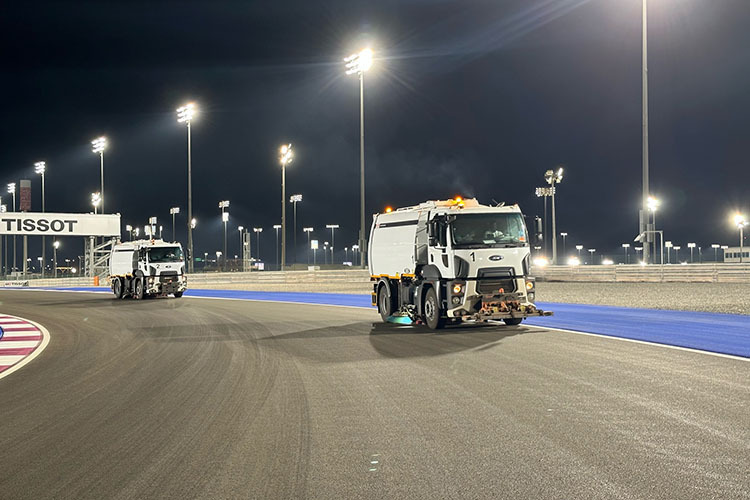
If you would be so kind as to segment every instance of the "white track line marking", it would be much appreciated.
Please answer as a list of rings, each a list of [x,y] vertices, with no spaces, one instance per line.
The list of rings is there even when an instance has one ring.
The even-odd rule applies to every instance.
[[[39,340],[25,341],[0,340],[0,352],[7,349],[14,349],[35,347],[39,344]]]
[[[4,331],[3,335],[0,338],[0,342],[2,342],[2,339],[10,339],[18,337],[38,337],[41,339],[42,335],[40,331],[33,331],[24,331],[12,332]]]
[[[750,358],[743,357],[690,348],[640,340],[631,339],[607,335],[588,332],[584,332],[529,324],[528,327],[539,328],[549,330],[554,330],[567,333],[597,337],[605,339],[628,342],[671,349],[725,358],[735,360],[750,362]],[[304,305],[330,307],[349,308],[367,310],[378,312],[373,306],[360,306],[332,305],[315,303],[295,302],[275,300],[269,300],[246,298],[216,297],[204,297],[185,295],[182,298],[241,301],[264,302],[298,305]],[[27,288],[17,290],[32,291],[63,292],[71,293],[112,293],[107,290],[93,292],[89,291],[69,290],[51,290]]]
[[[16,363],[25,357],[24,355],[5,355],[7,356],[0,355],[0,366],[3,366],[12,365]]]
[[[49,331],[43,326],[33,321],[22,318],[29,323],[37,327],[42,334],[43,338],[39,346],[34,351],[19,362],[11,367],[0,373],[0,379],[1,379],[20,369],[41,354],[49,343],[50,339]]]

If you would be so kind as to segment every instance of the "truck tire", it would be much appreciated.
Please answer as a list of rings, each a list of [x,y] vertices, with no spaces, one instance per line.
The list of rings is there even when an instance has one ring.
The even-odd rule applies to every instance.
[[[134,288],[133,297],[135,299],[140,300],[144,298],[144,282],[143,278],[135,278],[134,284]]]
[[[179,291],[181,292],[175,292],[174,295],[175,298],[181,298],[183,296],[183,292]]]
[[[115,278],[112,285],[113,292],[117,300],[118,299],[122,299],[123,295],[123,290],[122,279],[120,278]]]
[[[509,326],[516,326],[522,323],[523,318],[504,318],[503,320],[506,325]]]
[[[390,297],[386,288],[387,285],[384,284],[379,287],[378,292],[378,310],[380,314],[383,321],[387,322],[388,317],[392,315],[394,311],[393,301],[391,297]]]
[[[425,295],[423,307],[425,324],[431,329],[434,330],[441,329],[445,324],[445,318],[443,317],[439,302],[434,288],[429,288]]]

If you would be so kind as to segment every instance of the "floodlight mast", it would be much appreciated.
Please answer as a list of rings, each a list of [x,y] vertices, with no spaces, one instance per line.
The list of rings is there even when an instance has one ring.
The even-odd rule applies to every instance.
[[[351,55],[344,59],[347,75],[355,74],[359,74],[360,90],[360,171],[361,209],[360,228],[359,245],[361,249],[361,267],[365,268],[365,261],[367,253],[365,220],[365,173],[364,150],[364,73],[372,67],[373,57],[373,51],[369,48],[365,48],[359,52]]]
[[[100,156],[100,181],[101,185],[100,187],[101,205],[102,213],[104,213],[104,168],[103,159],[104,151],[107,146],[107,141],[106,137],[102,136],[95,139],[91,141],[92,147],[92,152]]]
[[[35,168],[35,173],[41,175],[42,199],[41,197],[42,211],[44,214],[45,210],[45,181],[46,163],[43,161],[39,161],[34,164]],[[42,256],[41,255],[42,263],[41,270],[40,270],[42,278],[44,277],[45,266],[46,260],[46,240],[45,236],[42,236],[41,239],[42,246],[41,250]]]
[[[285,172],[287,165],[293,161],[294,157],[291,143],[282,145],[279,150],[279,160],[282,167],[282,191],[281,195],[282,217],[281,216],[282,234],[281,261],[281,271],[286,267],[286,220],[285,213],[286,205],[285,182]]]
[[[188,272],[192,273],[194,269],[193,242],[193,236],[192,232],[193,228],[192,219],[193,221],[192,204],[192,176],[191,153],[191,122],[196,112],[196,108],[194,103],[188,103],[176,110],[178,117],[178,123],[185,123],[187,127],[187,148],[188,170],[188,212],[187,216],[188,228]]]
[[[551,187],[552,224],[552,233],[553,237],[552,244],[552,264],[557,265],[557,242],[556,223],[555,200],[555,184],[559,184],[563,178],[563,169],[561,165],[555,170],[547,170],[545,173],[545,180]]]

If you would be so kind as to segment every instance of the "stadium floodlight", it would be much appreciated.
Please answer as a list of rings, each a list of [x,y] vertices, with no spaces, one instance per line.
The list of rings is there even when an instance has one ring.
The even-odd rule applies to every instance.
[[[546,171],[544,176],[546,181],[552,188],[551,197],[552,223],[552,265],[557,264],[557,243],[556,222],[555,199],[555,185],[560,183],[563,178],[563,167],[559,165],[555,171],[551,169]]]
[[[739,231],[740,263],[743,263],[744,243],[744,229],[748,224],[748,222],[743,214],[737,213],[733,219],[736,226]]]
[[[91,204],[93,205],[96,215],[99,205],[100,205],[102,200],[101,195],[99,192],[94,192],[96,193],[91,193]]]
[[[91,141],[92,147],[92,152],[100,155],[100,179],[101,187],[100,185],[101,207],[103,213],[104,211],[104,203],[103,199],[104,195],[104,165],[103,161],[104,151],[107,146],[107,141],[106,137],[102,136]]]
[[[192,172],[191,149],[191,123],[196,111],[195,104],[191,102],[181,107],[177,108],[178,123],[185,123],[187,127],[187,153],[188,175],[188,211],[187,215],[188,227],[188,246],[187,250],[188,256],[187,262],[188,266],[188,272],[192,273],[194,270],[193,245],[193,236],[192,231],[194,228],[192,206]]]
[[[361,266],[364,269],[367,244],[366,246],[365,205],[365,170],[364,147],[364,73],[371,68],[373,60],[373,51],[369,48],[365,48],[360,51],[345,58],[346,75],[358,74],[360,85],[360,194],[361,201],[360,212],[360,223],[359,246],[363,249],[362,253]]]
[[[327,229],[331,229],[332,238],[331,243],[331,264],[333,264],[334,253],[335,239],[335,230],[341,227],[337,224],[329,224],[325,226]]]
[[[290,197],[290,201],[293,205],[293,245],[294,243],[293,265],[297,263],[297,246],[296,217],[297,213],[296,206],[297,208],[297,203],[301,202],[303,198],[302,194],[294,194]]]
[[[45,180],[46,164],[43,160],[38,162],[34,163],[35,173],[41,175],[41,183],[42,191],[41,189],[42,199],[41,197],[42,211],[44,214],[45,210]],[[45,236],[42,236],[41,242],[42,242],[41,251],[42,249],[42,262],[46,262],[46,251]],[[41,267],[41,276],[44,277],[45,266],[43,264]]]
[[[170,214],[172,217],[172,241],[176,241],[175,224],[175,219],[176,215],[180,213],[180,208],[178,207],[171,207],[170,210]]]
[[[282,167],[282,181],[281,204],[282,208],[281,221],[282,228],[281,259],[281,263],[280,268],[283,270],[286,265],[286,220],[285,213],[286,207],[285,174],[286,167],[293,161],[294,156],[291,142],[283,145],[279,149],[279,161]]]

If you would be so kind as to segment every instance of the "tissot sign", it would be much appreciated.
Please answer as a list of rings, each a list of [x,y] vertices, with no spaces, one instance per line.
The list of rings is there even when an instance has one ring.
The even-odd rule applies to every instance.
[[[0,235],[42,235],[65,236],[120,236],[120,215],[69,214],[61,213],[7,213],[0,213]]]

